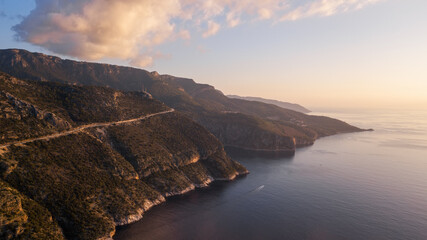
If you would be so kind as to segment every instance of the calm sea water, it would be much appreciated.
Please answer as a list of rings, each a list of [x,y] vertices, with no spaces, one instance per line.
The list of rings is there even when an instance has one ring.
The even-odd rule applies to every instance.
[[[323,115],[335,117],[363,128],[374,128],[375,132],[368,132],[336,135],[318,140],[314,146],[299,149],[294,157],[278,159],[246,158],[237,159],[251,171],[250,175],[231,182],[215,184],[211,187],[171,199],[166,203],[150,210],[141,221],[121,229],[117,233],[115,239],[120,240],[143,239],[298,239],[329,240],[341,239],[386,240],[427,240],[427,112],[371,112],[362,113],[328,112]]]

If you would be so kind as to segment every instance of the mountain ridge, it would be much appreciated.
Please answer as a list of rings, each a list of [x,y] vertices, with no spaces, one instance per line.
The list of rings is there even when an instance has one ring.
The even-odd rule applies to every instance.
[[[240,175],[249,173],[246,169],[227,155],[221,143],[203,127],[144,93],[121,91],[105,87],[79,86],[49,82],[22,80],[0,72],[0,128],[3,146],[0,150],[0,204],[9,204],[1,212],[0,237],[20,239],[107,239],[114,235],[116,226],[124,225],[139,220],[148,209],[165,201],[167,197],[185,193],[194,189],[208,186],[212,181],[231,180]],[[46,133],[60,134],[46,140]],[[20,139],[14,144],[8,144],[8,139]],[[60,121],[69,123],[63,126],[54,125]],[[26,142],[26,136],[37,138]],[[52,121],[44,116],[53,116],[56,120]],[[52,218],[39,216],[40,212]],[[10,206],[12,200],[17,203]],[[100,125],[99,119],[104,120]]]
[[[139,90],[146,90],[155,98],[159,100],[202,125],[215,135],[226,146],[232,146],[243,149],[266,149],[273,152],[280,151],[289,154],[294,154],[296,147],[311,145],[317,138],[339,133],[363,131],[358,128],[338,120],[325,117],[307,115],[270,104],[229,98],[210,85],[197,83],[191,79],[176,77],[169,75],[161,75],[156,72],[151,72],[141,69],[104,64],[72,61],[37,53],[31,53],[25,50],[13,49],[9,50],[0,50],[0,70],[19,78],[41,81],[50,81],[78,85],[93,85],[106,86],[117,89],[130,91]]]
[[[227,97],[232,98],[241,99],[250,101],[254,101],[263,102],[268,104],[272,104],[283,108],[292,110],[303,113],[310,113],[311,111],[304,107],[298,104],[294,103],[285,102],[277,100],[272,99],[268,99],[259,97],[241,96],[235,95],[227,95]]]

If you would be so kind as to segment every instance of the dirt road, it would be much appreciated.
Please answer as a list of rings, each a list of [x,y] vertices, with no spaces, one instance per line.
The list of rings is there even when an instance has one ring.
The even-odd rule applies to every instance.
[[[18,141],[8,143],[0,145],[0,149],[9,147],[9,146],[17,144],[23,144],[40,140],[48,140],[50,139],[68,135],[77,133],[89,128],[104,127],[106,127],[114,125],[120,125],[138,121],[150,118],[156,116],[170,113],[175,111],[174,109],[170,109],[170,110],[160,112],[146,115],[138,118],[132,119],[113,122],[98,123],[94,123],[80,126],[69,130],[67,131],[57,133],[45,136],[34,138]]]

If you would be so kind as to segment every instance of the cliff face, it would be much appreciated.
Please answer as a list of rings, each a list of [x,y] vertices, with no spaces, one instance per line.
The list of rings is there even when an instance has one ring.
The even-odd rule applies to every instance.
[[[0,213],[0,226],[1,232],[18,239],[63,239],[97,239],[108,238],[114,235],[115,227],[139,220],[150,207],[165,201],[165,197],[184,193],[198,187],[204,187],[214,180],[230,180],[241,174],[248,173],[245,168],[228,157],[219,141],[203,127],[179,113],[174,113],[166,106],[143,93],[120,91],[103,87],[90,87],[74,86],[45,82],[20,80],[4,74],[0,74],[0,87],[3,97],[0,103],[0,128],[5,136],[0,144],[0,203],[3,207]],[[38,231],[31,230],[39,222]],[[54,116],[55,122],[45,116]],[[31,128],[25,127],[30,123],[34,123]],[[10,131],[17,135],[12,137]]]
[[[110,65],[63,60],[59,58],[36,53],[31,53],[24,50],[10,49],[12,50],[0,50],[0,70],[17,77],[42,81],[52,81],[64,83],[105,86],[123,90],[146,90],[155,98],[174,108],[207,128],[225,144],[243,149],[278,151],[292,152],[298,146],[310,145],[319,137],[345,132],[361,131],[361,129],[349,125],[341,121],[329,118],[312,116],[273,105],[260,102],[229,98],[213,87],[205,84],[197,84],[193,80],[165,75],[160,75],[155,72],[151,73],[140,69]],[[230,128],[235,134],[229,133]],[[240,133],[240,137],[235,136]],[[253,123],[255,118],[256,124]]]
[[[209,115],[198,119],[198,121],[217,137],[226,147],[238,148],[248,151],[271,151],[282,152],[287,155],[294,153],[296,145],[294,137],[283,134],[278,134],[281,130],[277,128],[277,126],[273,124],[267,124],[259,118],[246,115],[239,113],[224,113],[216,115]]]

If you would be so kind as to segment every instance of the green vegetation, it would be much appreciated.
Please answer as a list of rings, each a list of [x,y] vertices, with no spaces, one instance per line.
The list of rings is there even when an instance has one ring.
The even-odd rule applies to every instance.
[[[117,225],[127,224],[140,218],[142,213],[151,206],[164,201],[164,197],[182,193],[215,179],[230,179],[239,174],[246,173],[246,169],[229,158],[218,140],[204,128],[181,114],[175,113],[167,113],[131,123],[92,128],[64,136],[12,145],[0,151],[0,202],[3,206],[0,217],[2,232],[17,239],[67,239],[96,239],[113,236]],[[140,117],[150,113],[165,111],[167,107],[144,93],[119,91],[104,87],[87,87],[17,79],[0,73],[1,99],[0,122],[4,136],[2,143],[60,132],[83,124],[123,120]]]
[[[18,191],[2,180],[0,180],[0,239],[7,239],[64,239],[63,235],[61,230],[55,221],[53,221],[52,217],[48,210],[41,206]]]
[[[180,113],[170,113],[131,123],[106,127],[89,128],[79,132],[46,140],[39,140],[22,145],[16,144],[0,151],[0,180],[1,188],[0,203],[4,206],[0,212],[2,233],[25,239],[61,239],[63,233],[66,239],[95,239],[113,236],[116,225],[126,224],[136,220],[151,206],[164,201],[164,197],[182,193],[197,187],[205,186],[212,180],[229,180],[248,171],[243,166],[228,157],[221,142],[230,147],[278,152],[293,152],[295,147],[312,144],[316,138],[342,132],[360,131],[361,130],[335,119],[307,115],[268,104],[228,98],[211,86],[204,84],[197,84],[193,80],[152,73],[139,69],[101,64],[70,61],[40,54],[35,54],[20,50],[2,50],[0,56],[0,70],[9,74],[0,73],[0,144],[62,132],[85,124],[117,121],[138,118],[147,114],[165,111],[168,107],[141,90],[145,89],[157,99],[176,109]]]
[[[108,129],[105,141],[110,143],[113,148],[127,159],[132,165],[138,174],[153,187],[164,195],[185,190],[194,184],[199,185],[203,182],[212,177],[217,178],[229,179],[239,173],[245,173],[246,169],[240,165],[235,164],[225,153],[220,142],[215,138],[204,128],[179,114],[174,113],[163,116],[154,117],[140,123],[124,126],[113,126]]]
[[[62,131],[80,125],[92,123],[124,120],[141,117],[141,116],[166,110],[169,108],[158,101],[155,100],[145,93],[141,92],[127,92],[119,91],[104,87],[87,87],[66,85],[50,82],[28,81],[19,80],[1,72],[0,75],[0,144],[17,140],[26,139],[51,134],[55,132]]]
[[[144,198],[157,196],[155,192],[135,179],[137,175],[133,172],[133,168],[126,161],[102,144],[85,134],[79,134],[53,139],[48,142],[40,141],[28,144],[24,147],[12,147],[9,153],[4,154],[4,158],[10,158],[19,159],[18,166],[4,179],[14,187],[26,195],[43,205],[54,215],[67,237],[71,239],[95,239],[104,236],[108,233],[113,232],[115,227],[112,216],[120,217],[117,211],[121,211],[127,214],[131,214],[141,205]],[[142,199],[129,199],[128,194]]]
[[[143,92],[124,92],[105,87],[85,86],[87,87],[60,84],[52,82],[28,81],[19,80],[0,72],[0,87],[1,91],[12,95],[21,101],[30,102],[34,107],[43,106],[44,110],[55,114],[74,125],[78,125],[97,122],[105,122],[116,121],[135,118],[151,113],[158,112],[169,109],[161,103],[153,99],[147,94]]]
[[[124,156],[129,159],[134,167],[141,176],[147,176],[153,171],[165,170],[175,166],[180,166],[188,164],[195,158],[205,159],[209,156],[218,151],[222,151],[222,147],[219,141],[214,138],[211,134],[202,127],[188,119],[177,114],[169,114],[167,115],[154,117],[140,123],[127,126],[112,126],[108,131],[113,147]]]
[[[201,124],[214,134],[224,145],[253,150],[261,149],[275,151],[294,151],[295,147],[313,144],[317,138],[344,132],[362,131],[345,123],[331,118],[312,116],[279,107],[275,105],[259,102],[228,98],[213,87],[205,84],[197,84],[193,80],[148,72],[140,69],[103,64],[90,63],[70,61],[35,53],[31,53],[24,50],[3,50],[0,56],[0,70],[17,77],[36,80],[46,80],[64,83],[107,86],[117,89],[126,90],[145,89],[157,99],[172,107]],[[233,129],[233,135],[226,131]],[[236,134],[241,134],[240,137],[235,138]],[[231,115],[234,113],[240,113],[240,115]]]

